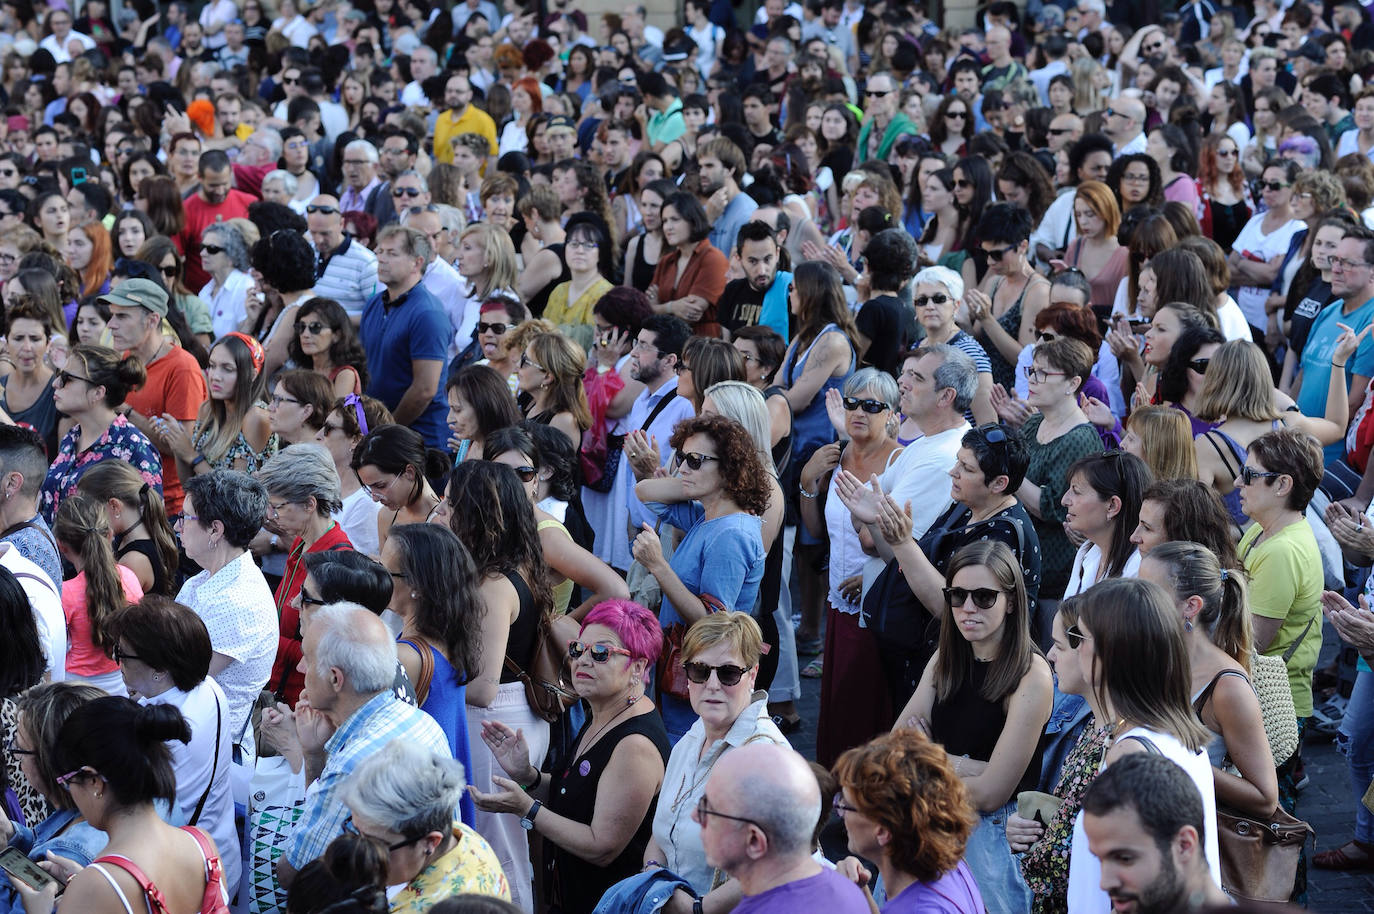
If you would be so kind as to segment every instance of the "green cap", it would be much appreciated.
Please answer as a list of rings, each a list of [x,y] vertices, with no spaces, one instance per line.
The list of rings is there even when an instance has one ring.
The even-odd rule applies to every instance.
[[[141,278],[130,278],[114,287],[107,293],[100,296],[98,300],[114,306],[131,307],[140,307],[164,317],[168,314],[168,296],[165,290],[152,280]]]

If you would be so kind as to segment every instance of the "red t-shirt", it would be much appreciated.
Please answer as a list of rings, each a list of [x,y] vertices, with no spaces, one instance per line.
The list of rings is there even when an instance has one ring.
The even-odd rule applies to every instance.
[[[194,356],[178,346],[173,346],[166,354],[146,366],[147,381],[142,388],[127,395],[126,402],[132,409],[149,418],[161,417],[166,412],[180,421],[195,421],[201,404],[208,398],[207,386],[200,366]],[[184,490],[178,475],[174,456],[164,453],[162,459],[163,495],[168,515],[173,516],[181,512]]]
[[[184,201],[185,227],[176,239],[185,255],[185,266],[186,286],[193,291],[203,288],[211,278],[201,267],[200,243],[203,230],[213,223],[248,216],[248,206],[258,198],[231,188],[225,201],[220,204],[209,204],[198,192]]]
[[[279,613],[279,649],[267,687],[275,692],[282,683],[285,676],[284,701],[293,708],[304,685],[304,676],[297,668],[302,656],[299,610],[292,605],[304,582],[308,570],[300,549],[302,541],[298,537],[292,545],[284,574],[275,593],[275,600]],[[353,546],[341,526],[336,523],[308,549],[302,552],[313,553],[340,550],[353,550]]]
[[[232,166],[236,188],[241,191],[255,197],[260,197],[262,181],[268,173],[278,168],[277,163],[273,162],[265,165],[257,166],[252,166],[236,164]]]

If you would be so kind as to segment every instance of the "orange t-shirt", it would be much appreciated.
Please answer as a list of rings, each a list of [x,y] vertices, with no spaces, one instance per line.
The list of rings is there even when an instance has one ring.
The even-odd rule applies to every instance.
[[[181,421],[195,421],[201,404],[207,399],[208,392],[201,368],[195,357],[180,347],[174,346],[165,355],[146,366],[147,381],[141,389],[128,394],[125,401],[130,407],[146,417],[155,418],[167,413]],[[184,493],[173,456],[163,453],[162,458],[163,497],[169,517],[180,514]]]

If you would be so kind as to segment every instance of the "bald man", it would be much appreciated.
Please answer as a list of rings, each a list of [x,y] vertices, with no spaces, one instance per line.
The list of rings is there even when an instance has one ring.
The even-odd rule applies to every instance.
[[[1138,99],[1127,96],[1123,96],[1112,99],[1107,109],[1104,131],[1114,144],[1116,157],[1142,153],[1146,150],[1147,140],[1143,130],[1146,118],[1146,109],[1142,102]]]
[[[721,869],[739,881],[743,895],[735,914],[780,914],[798,911],[825,911],[829,914],[867,914],[869,908],[862,890],[833,870],[821,867],[813,858],[813,835],[821,810],[820,788],[805,759],[789,747],[756,742],[724,753],[714,767],[693,817],[698,824],[708,864]]]
[[[1070,147],[1080,139],[1083,133],[1083,120],[1076,114],[1071,112],[1055,116],[1050,123],[1047,132],[1047,146],[1050,152],[1057,153],[1061,148],[1066,149]]]
[[[332,195],[320,195],[311,200],[306,211],[309,234],[317,253],[316,283],[312,291],[314,295],[333,299],[341,304],[355,325],[359,323],[364,304],[378,292],[376,255],[344,234],[340,201]]]

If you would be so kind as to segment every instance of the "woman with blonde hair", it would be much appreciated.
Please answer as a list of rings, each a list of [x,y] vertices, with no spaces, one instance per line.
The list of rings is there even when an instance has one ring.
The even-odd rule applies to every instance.
[[[111,235],[99,221],[90,223],[74,226],[67,239],[66,257],[68,264],[81,277],[81,298],[85,299],[109,290],[110,275],[113,269],[113,251]]]
[[[450,346],[450,359],[468,346],[480,316],[480,308],[495,292],[505,293],[518,298],[515,292],[518,270],[515,249],[507,230],[487,222],[481,222],[469,226],[461,233],[457,246],[456,268],[468,284],[464,296],[446,304],[451,323],[458,329]]]
[[[538,423],[552,425],[569,437],[575,447],[579,446],[582,434],[592,423],[582,378],[586,361],[585,352],[570,339],[558,333],[543,333],[531,338],[519,361],[518,380],[521,408],[526,418]]]
[[[1075,113],[1085,117],[1106,107],[1105,81],[1108,87],[1112,77],[1100,63],[1088,56],[1084,56],[1073,63],[1070,73],[1074,88],[1073,109]]]
[[[1120,281],[1125,277],[1129,263],[1129,249],[1119,243],[1117,236],[1122,216],[1115,194],[1107,185],[1099,181],[1089,180],[1079,184],[1075,194],[1073,211],[1078,237],[1066,250],[1063,260],[1064,267],[1078,269],[1088,281],[1091,288],[1091,304],[1100,310],[1111,309]]]
[[[1170,406],[1158,405],[1145,405],[1134,410],[1128,419],[1126,433],[1121,444],[1122,449],[1142,459],[1150,468],[1155,479],[1198,478],[1197,458],[1190,424],[1182,412]]]

